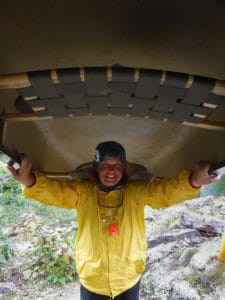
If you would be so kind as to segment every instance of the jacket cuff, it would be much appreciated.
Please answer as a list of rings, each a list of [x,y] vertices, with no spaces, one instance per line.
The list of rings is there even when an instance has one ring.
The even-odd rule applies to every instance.
[[[196,185],[193,181],[193,173],[191,172],[188,177],[188,180],[189,184],[192,188],[197,189],[201,188],[201,185]]]
[[[34,181],[31,185],[27,186],[26,187],[26,188],[30,188],[34,186],[36,183],[36,176],[34,172],[32,172],[32,175],[34,179]]]

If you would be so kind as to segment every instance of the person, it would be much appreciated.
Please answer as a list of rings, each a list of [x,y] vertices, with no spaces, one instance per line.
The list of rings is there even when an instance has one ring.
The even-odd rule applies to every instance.
[[[201,186],[218,180],[219,176],[208,176],[209,163],[200,162],[191,171],[185,170],[180,172],[176,177],[157,180],[141,181],[130,181],[125,171],[127,162],[125,148],[116,141],[103,141],[96,147],[93,163],[93,172],[91,178],[79,181],[75,179],[67,181],[49,179],[40,171],[32,170],[32,161],[26,156],[22,156],[20,169],[16,170],[12,165],[7,167],[17,181],[23,184],[25,197],[36,199],[44,204],[58,206],[65,208],[77,210],[77,220],[78,226],[75,255],[77,270],[81,285],[80,295],[82,300],[104,300],[108,299],[123,300],[138,300],[141,275],[145,268],[145,253],[147,246],[145,235],[144,208],[146,204],[153,208],[167,207],[196,196],[199,192]]]
[[[219,260],[225,262],[225,229],[222,236],[222,239],[220,249],[217,257],[218,259]]]

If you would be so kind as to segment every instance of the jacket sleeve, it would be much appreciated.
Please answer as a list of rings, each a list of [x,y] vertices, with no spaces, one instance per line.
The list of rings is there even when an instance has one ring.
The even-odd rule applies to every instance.
[[[197,196],[201,189],[191,187],[188,180],[190,171],[183,171],[176,176],[177,177],[157,180],[149,183],[144,191],[144,204],[152,207],[153,208],[158,208],[167,207],[175,204],[185,200],[191,199]]]
[[[23,190],[24,197],[27,198],[34,199],[44,204],[52,206],[58,206],[64,208],[77,208],[80,199],[80,195],[82,187],[82,182],[74,180],[73,181],[61,180],[55,180],[47,178],[43,173],[39,172],[34,172],[36,179],[36,183],[31,187],[24,187]]]

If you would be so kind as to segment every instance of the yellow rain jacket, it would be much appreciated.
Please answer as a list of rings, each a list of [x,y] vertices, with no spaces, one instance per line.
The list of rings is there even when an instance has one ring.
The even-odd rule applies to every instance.
[[[221,243],[220,250],[218,255],[218,259],[222,261],[225,261],[225,231],[224,231]]]
[[[114,297],[135,285],[138,281],[145,268],[145,254],[147,247],[145,233],[144,206],[148,205],[155,208],[167,207],[187,199],[193,198],[200,191],[191,187],[188,181],[189,171],[184,171],[174,178],[161,180],[152,182],[136,181],[128,182],[122,190],[115,190],[108,193],[99,190],[93,181],[89,180],[81,181],[74,180],[70,181],[64,181],[48,179],[42,173],[35,173],[36,177],[36,184],[29,188],[24,188],[24,194],[26,198],[33,198],[45,204],[57,206],[65,208],[77,210],[77,220],[78,226],[75,255],[77,270],[82,285],[89,290],[95,293]]]

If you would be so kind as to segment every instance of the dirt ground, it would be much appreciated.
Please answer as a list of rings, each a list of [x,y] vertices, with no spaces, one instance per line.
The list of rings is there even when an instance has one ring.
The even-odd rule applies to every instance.
[[[50,288],[36,296],[33,300],[57,300],[79,300],[80,298],[80,285],[78,281],[76,282],[70,283],[61,288]]]

